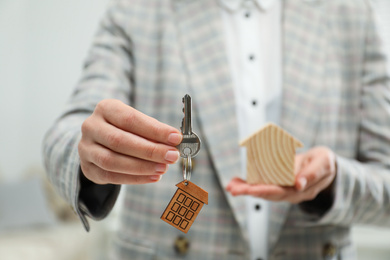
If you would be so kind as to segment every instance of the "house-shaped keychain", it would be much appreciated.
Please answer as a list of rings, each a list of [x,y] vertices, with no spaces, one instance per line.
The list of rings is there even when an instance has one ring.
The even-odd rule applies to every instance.
[[[185,233],[187,233],[198,214],[202,208],[204,204],[208,204],[208,193],[193,183],[189,181],[183,181],[176,185],[178,188],[167,207],[163,213],[161,219],[166,222]]]
[[[265,126],[241,142],[240,145],[246,147],[247,157],[247,182],[251,184],[273,184],[285,186],[293,186],[295,182],[294,167],[296,148],[303,147],[302,143],[277,125],[270,123]]]

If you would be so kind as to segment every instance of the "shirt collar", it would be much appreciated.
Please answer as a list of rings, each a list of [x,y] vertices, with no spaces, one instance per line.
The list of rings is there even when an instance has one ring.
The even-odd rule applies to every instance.
[[[278,0],[218,0],[221,6],[228,9],[230,11],[236,11],[240,9],[241,7],[245,6],[245,2],[254,2],[256,6],[262,10],[267,11],[271,6],[275,4]]]

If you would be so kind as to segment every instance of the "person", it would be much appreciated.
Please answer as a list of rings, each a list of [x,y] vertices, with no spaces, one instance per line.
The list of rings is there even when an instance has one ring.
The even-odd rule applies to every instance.
[[[103,219],[109,214],[121,189],[124,194],[119,226],[110,248],[108,259],[357,259],[350,233],[353,224],[389,226],[390,194],[390,91],[386,63],[369,3],[365,0],[335,1],[311,0],[282,1],[184,0],[112,0],[100,25],[87,58],[81,79],[62,114],[45,136],[44,145],[45,164],[52,183],[75,210],[88,231],[87,216],[95,220]],[[237,142],[269,121],[275,122],[302,142],[304,146],[295,157],[296,184],[292,188],[273,185],[250,185],[245,182],[245,160]],[[209,204],[203,208],[188,233],[184,234],[161,220],[160,216],[176,190],[175,185],[183,180],[179,154],[176,146],[183,140],[179,127],[183,116],[181,98],[188,93],[193,97],[192,127],[202,141],[202,148],[195,159],[191,181],[209,193]]]

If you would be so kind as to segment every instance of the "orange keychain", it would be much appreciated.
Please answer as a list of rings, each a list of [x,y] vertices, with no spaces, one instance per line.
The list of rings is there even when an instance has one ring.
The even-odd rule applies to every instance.
[[[161,219],[171,225],[185,233],[187,233],[202,208],[204,204],[208,204],[208,193],[204,190],[193,183],[189,181],[184,180],[176,185],[178,188],[164,212],[161,217]]]

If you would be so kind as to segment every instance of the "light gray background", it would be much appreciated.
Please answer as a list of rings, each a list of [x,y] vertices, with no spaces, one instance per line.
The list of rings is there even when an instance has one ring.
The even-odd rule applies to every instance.
[[[105,9],[108,0],[0,0],[0,181],[7,183],[21,181],[25,175],[34,172],[43,172],[41,150],[41,144],[44,133],[60,113],[78,78],[93,34],[97,27],[98,21]],[[360,259],[390,259],[390,229],[379,229],[363,227],[354,228],[354,238],[358,245]],[[381,28],[386,50],[390,53],[390,0],[372,0],[377,10],[378,20]]]

